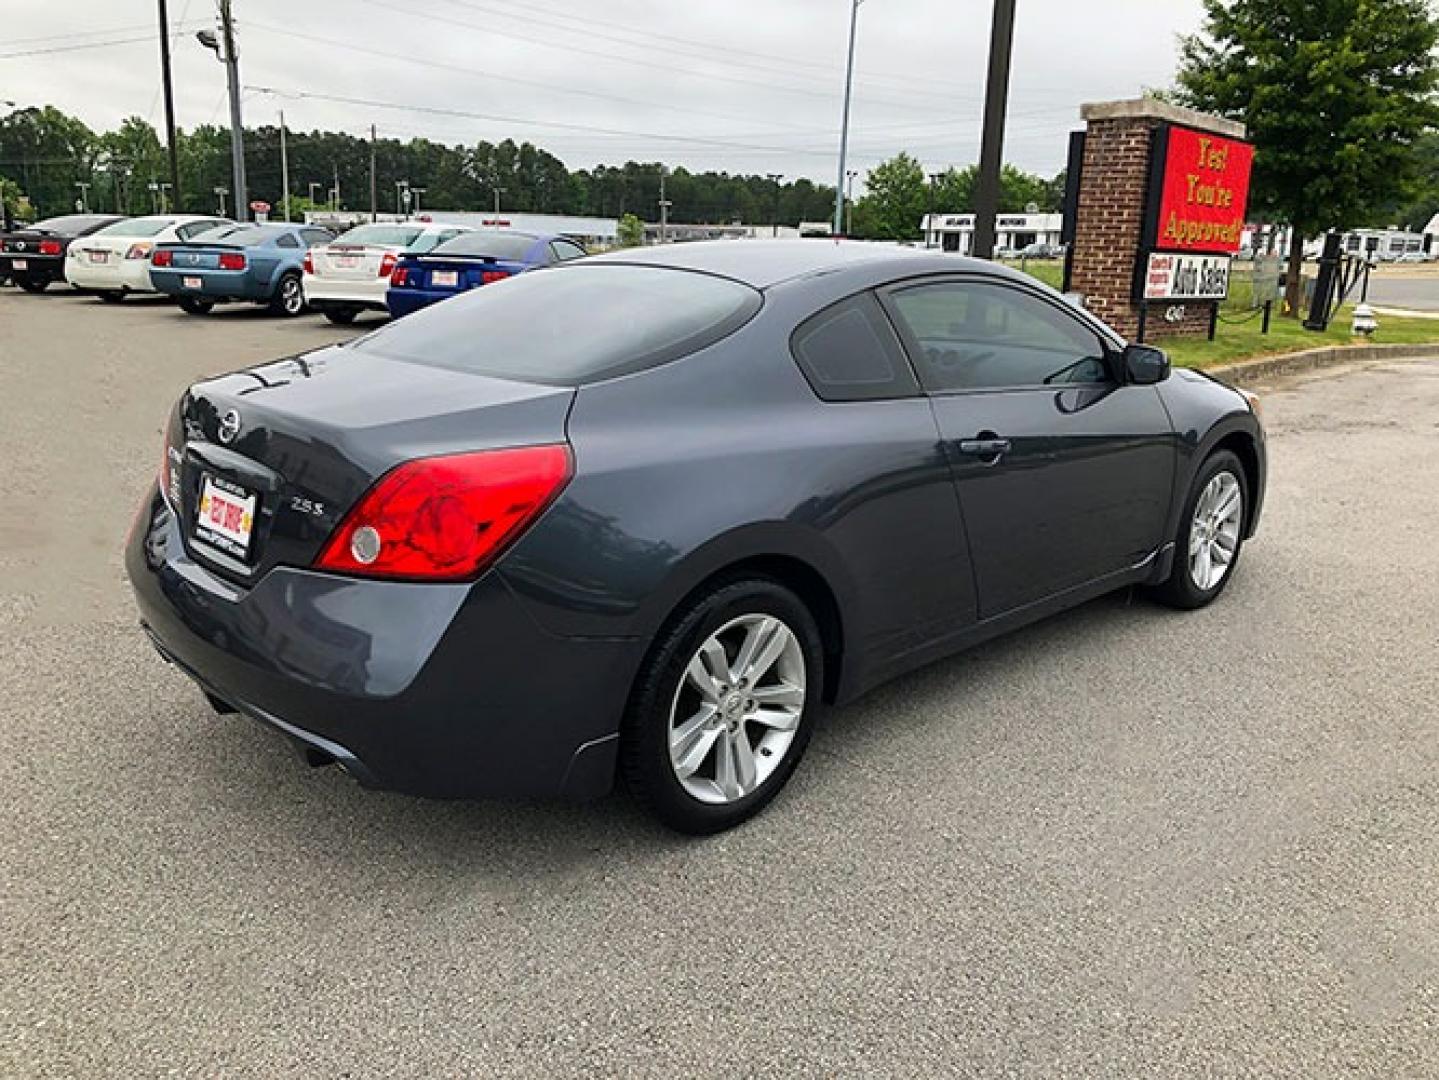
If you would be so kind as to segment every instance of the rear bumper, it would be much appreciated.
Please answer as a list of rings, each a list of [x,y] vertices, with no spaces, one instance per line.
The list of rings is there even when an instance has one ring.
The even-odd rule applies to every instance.
[[[327,307],[353,307],[387,311],[386,292],[388,288],[388,279],[384,278],[345,280],[305,274],[302,279],[302,287],[306,302],[320,311]]]
[[[453,291],[433,292],[423,289],[392,289],[386,293],[386,300],[389,311],[395,318],[399,318],[456,295],[462,295]]]
[[[155,291],[178,298],[193,297],[219,301],[230,300],[257,302],[267,301],[271,296],[264,284],[256,281],[245,271],[224,271],[204,270],[187,272],[152,268],[150,275]],[[200,280],[200,288],[188,288],[184,283],[187,278]]]
[[[67,260],[65,277],[75,287],[103,291],[153,292],[148,259],[125,259],[119,255],[118,260],[101,265],[95,265],[79,259]]]
[[[438,585],[368,581],[279,566],[246,592],[231,586],[189,556],[171,511],[152,489],[127,546],[126,563],[143,626],[162,654],[219,700],[336,760],[365,785],[434,797],[598,797],[613,785],[618,729],[639,647],[633,640],[563,638],[544,632],[497,571],[472,584]]]
[[[56,256],[40,256],[29,253],[7,253],[0,256],[0,275],[24,277],[30,279],[62,280],[65,258]],[[22,269],[16,268],[14,264],[17,260],[26,266]]]

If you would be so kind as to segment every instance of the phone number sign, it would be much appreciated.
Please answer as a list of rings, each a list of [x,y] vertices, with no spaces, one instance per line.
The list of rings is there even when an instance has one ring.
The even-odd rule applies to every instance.
[[[1226,255],[1195,255],[1171,253],[1151,253],[1144,277],[1143,299],[1150,301],[1183,301],[1223,300],[1228,296],[1231,265],[1231,258]]]

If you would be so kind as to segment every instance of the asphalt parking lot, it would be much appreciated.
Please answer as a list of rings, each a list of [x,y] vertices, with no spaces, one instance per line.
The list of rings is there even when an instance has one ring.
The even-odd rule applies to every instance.
[[[316,317],[287,322],[239,308],[204,320],[143,300],[112,307],[59,291],[38,297],[0,289],[0,702],[0,1076],[1156,1076],[1435,1077],[1439,1067],[1439,361],[1386,363],[1286,383],[1266,395],[1272,475],[1264,525],[1221,603],[1183,616],[1119,594],[896,682],[828,718],[794,782],[765,815],[732,834],[694,842],[660,831],[621,795],[590,806],[433,803],[360,790],[335,770],[310,771],[282,741],[247,721],[214,716],[184,678],[162,664],[136,629],[118,550],[160,453],[160,424],[173,398],[196,377],[349,336]]]

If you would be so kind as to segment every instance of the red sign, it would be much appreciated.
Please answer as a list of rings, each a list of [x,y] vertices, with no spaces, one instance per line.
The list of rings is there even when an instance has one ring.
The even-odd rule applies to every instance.
[[[1153,246],[1156,250],[1232,254],[1238,250],[1244,229],[1254,150],[1250,143],[1173,125],[1168,132],[1157,215],[1152,227]]]
[[[256,200],[249,203],[249,208],[256,213],[268,213],[271,209],[271,205],[267,202],[260,200]]]

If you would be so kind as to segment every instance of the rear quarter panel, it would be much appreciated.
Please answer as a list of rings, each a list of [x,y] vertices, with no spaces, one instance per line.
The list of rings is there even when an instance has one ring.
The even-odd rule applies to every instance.
[[[800,560],[824,577],[842,612],[846,686],[863,680],[861,672],[921,647],[974,615],[974,597],[956,498],[929,403],[923,399],[827,405],[814,395],[789,354],[789,332],[812,307],[772,297],[751,323],[718,345],[659,368],[579,389],[567,429],[576,457],[576,476],[562,498],[500,564],[506,578],[554,634],[650,638],[691,591],[722,569],[748,558],[778,555]]]

